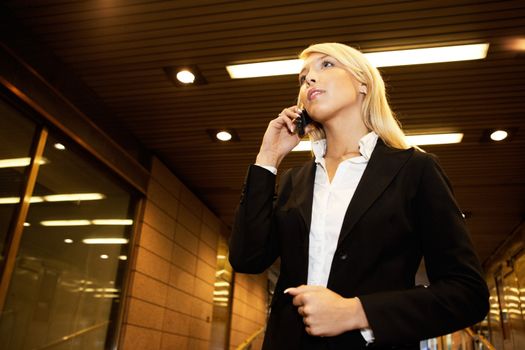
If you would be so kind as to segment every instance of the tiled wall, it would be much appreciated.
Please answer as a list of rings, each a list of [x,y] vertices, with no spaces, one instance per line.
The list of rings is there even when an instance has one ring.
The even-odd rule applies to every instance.
[[[245,340],[266,324],[267,301],[267,275],[264,273],[259,275],[236,274],[235,279],[235,285],[233,297],[231,326],[230,349],[234,349]],[[257,350],[261,348],[264,333],[261,333],[255,340],[252,347],[253,350]]]
[[[208,349],[210,339],[218,236],[227,229],[216,216],[212,213],[159,161],[155,159],[152,166],[152,173],[142,220],[140,220],[133,250],[131,265],[130,287],[126,301],[124,319],[121,337],[120,348],[126,350]],[[231,327],[237,331],[232,338],[239,339],[264,323],[266,280],[261,276],[241,276],[237,278],[238,284],[235,288],[234,314]]]

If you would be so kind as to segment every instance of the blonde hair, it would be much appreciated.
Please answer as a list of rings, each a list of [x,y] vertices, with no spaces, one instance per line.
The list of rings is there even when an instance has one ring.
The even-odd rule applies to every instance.
[[[343,64],[360,83],[366,85],[367,89],[367,93],[364,97],[362,109],[363,122],[368,129],[374,131],[388,146],[399,149],[407,149],[411,147],[406,141],[404,133],[401,128],[399,123],[389,105],[387,100],[385,86],[384,82],[377,68],[372,65],[361,52],[349,46],[338,43],[323,43],[311,45],[300,53],[299,58],[304,59],[313,53],[321,53],[333,57]],[[319,123],[314,123],[315,130],[309,134],[314,141],[325,137],[324,131]]]

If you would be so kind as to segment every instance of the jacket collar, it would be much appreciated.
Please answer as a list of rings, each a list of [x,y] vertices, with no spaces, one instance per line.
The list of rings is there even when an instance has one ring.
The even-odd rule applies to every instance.
[[[406,150],[402,150],[391,148],[385,145],[383,141],[379,138],[376,143],[367,166],[346,212],[339,238],[338,246],[347,237],[355,225],[366,211],[384,191],[392,181],[402,167],[414,152],[413,148]],[[295,201],[305,225],[306,238],[308,236],[310,229],[313,199],[313,194],[316,166],[315,160],[311,160],[302,167],[292,176],[292,184],[295,194]]]

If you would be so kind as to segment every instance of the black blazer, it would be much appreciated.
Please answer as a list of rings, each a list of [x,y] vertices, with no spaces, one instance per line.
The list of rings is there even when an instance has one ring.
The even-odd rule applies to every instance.
[[[413,149],[403,150],[389,148],[379,139],[346,213],[332,264],[327,288],[345,297],[359,297],[376,340],[370,348],[385,349],[419,349],[418,341],[449,333],[482,320],[488,311],[488,291],[477,256],[474,252],[462,214],[455,201],[447,178],[433,156]],[[308,270],[308,246],[316,165],[313,160],[299,168],[295,168],[282,175],[278,193],[274,199],[275,176],[265,169],[250,165],[237,211],[230,242],[230,261],[235,271],[246,273],[260,273],[267,269],[277,258],[281,258],[280,273],[273,299],[263,348],[272,350],[315,349],[358,349],[366,347],[359,330],[351,331],[335,337],[311,337],[306,334],[302,320],[292,303],[291,297],[282,293],[287,288],[306,284]],[[430,286],[417,288],[413,280],[423,255]]]

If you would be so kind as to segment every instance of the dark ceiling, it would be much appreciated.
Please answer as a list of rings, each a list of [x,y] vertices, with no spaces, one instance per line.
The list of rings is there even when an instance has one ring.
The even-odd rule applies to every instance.
[[[235,62],[293,58],[310,43],[333,41],[347,43],[366,52],[419,47],[490,42],[489,54],[485,60],[385,68],[381,70],[387,83],[391,103],[407,133],[464,132],[465,136],[462,144],[424,147],[427,151],[438,155],[453,184],[460,207],[471,214],[467,221],[478,253],[484,261],[523,220],[525,211],[525,88],[525,1],[376,1],[317,1],[295,0],[273,1],[211,1],[207,0],[153,1],[115,0],[111,1],[31,0],[4,1],[16,22],[28,29],[78,77],[82,79],[114,116],[102,122],[100,116],[90,115],[111,133],[127,131],[159,157],[227,224],[231,223],[246,168],[253,161],[267,123],[285,107],[294,103],[297,90],[296,76],[288,76],[235,80],[229,78],[224,66]],[[163,67],[196,64],[209,84],[201,86],[176,87],[165,75]],[[512,139],[495,144],[481,141],[484,130],[495,128],[515,128]],[[230,143],[212,142],[206,129],[231,128],[236,130],[241,141]],[[283,163],[282,168],[302,164],[310,154],[293,154]]]

